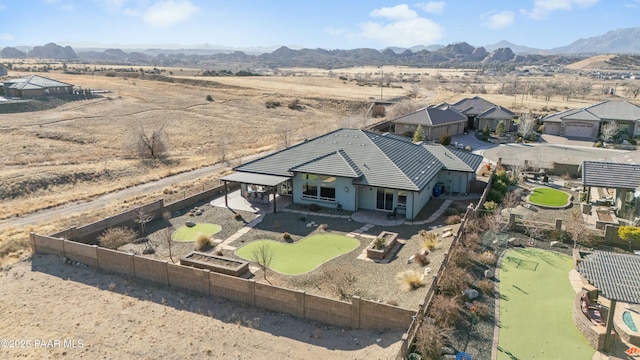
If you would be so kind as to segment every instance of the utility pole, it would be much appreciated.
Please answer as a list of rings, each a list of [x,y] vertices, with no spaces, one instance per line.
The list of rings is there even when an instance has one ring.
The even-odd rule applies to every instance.
[[[380,99],[382,102],[383,96],[383,80],[384,82],[383,70],[381,70],[381,76],[380,85],[381,95]]]

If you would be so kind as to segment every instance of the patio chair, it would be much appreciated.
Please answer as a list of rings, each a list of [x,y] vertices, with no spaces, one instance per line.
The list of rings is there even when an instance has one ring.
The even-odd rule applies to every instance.
[[[389,219],[394,218],[394,220],[397,216],[397,209],[398,211],[397,207],[395,208],[394,208],[392,212],[387,214],[387,219]]]

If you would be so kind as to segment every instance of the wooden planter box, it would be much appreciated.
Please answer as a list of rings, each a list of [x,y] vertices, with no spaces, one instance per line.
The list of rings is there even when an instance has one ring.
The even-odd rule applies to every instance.
[[[378,249],[374,248],[375,238],[367,248],[367,256],[368,258],[380,260],[385,258],[388,253],[395,245],[398,237],[398,233],[383,231],[377,237],[385,239],[385,245],[383,249]]]
[[[228,275],[239,277],[246,273],[249,269],[249,263],[245,261],[233,259],[226,257],[193,251],[180,259],[180,264],[183,265],[203,269],[207,269],[211,271]]]

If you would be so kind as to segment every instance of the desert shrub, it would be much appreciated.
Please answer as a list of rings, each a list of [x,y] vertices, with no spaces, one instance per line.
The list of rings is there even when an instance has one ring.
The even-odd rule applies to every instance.
[[[462,219],[460,215],[450,215],[452,216],[448,216],[445,222],[447,225],[451,225],[458,224],[462,222]]]
[[[211,237],[207,235],[199,232],[196,238],[195,249],[198,251],[204,251],[209,250],[212,246],[213,245],[211,239]]]
[[[373,248],[379,250],[384,249],[386,245],[386,241],[384,238],[380,237],[376,237],[373,242]]]
[[[565,243],[569,243],[573,240],[571,236],[567,231],[563,230],[554,229],[549,231],[549,239],[552,241],[557,241]]]
[[[490,201],[498,203],[502,202],[502,200],[504,197],[504,193],[501,192],[493,188],[489,190],[487,197],[487,201]]]
[[[372,109],[372,117],[376,118],[381,117],[385,117],[386,115],[386,110],[384,106],[385,105],[377,104],[379,105],[374,105]]]
[[[235,213],[234,215],[234,219],[239,221],[242,220],[242,215],[239,213]]]
[[[300,104],[300,100],[298,99],[294,99],[290,101],[288,105],[288,108],[292,110],[299,110],[303,107]]]
[[[414,261],[421,266],[425,266],[429,264],[430,263],[430,259],[428,258],[428,254],[426,254],[422,252],[419,252],[414,255]]]
[[[206,95],[206,100],[210,102],[213,102],[214,100],[212,96],[210,95]]]
[[[477,282],[476,286],[482,293],[483,294],[489,296],[493,296],[495,292],[495,285],[493,281],[486,279],[484,279]]]
[[[271,100],[267,100],[265,103],[265,107],[268,108],[274,108],[282,106],[280,105],[282,104],[278,101]]]
[[[446,329],[429,322],[423,322],[419,328],[416,335],[416,344],[415,342],[416,349],[421,355],[420,359],[427,360],[438,360],[442,359],[442,352],[444,347],[449,345],[449,341],[447,339],[451,337],[452,329]]]
[[[467,289],[470,278],[470,275],[463,269],[457,266],[451,266],[443,273],[442,279],[439,283],[440,289],[442,294],[450,296],[456,296],[461,294],[463,290]]]
[[[116,249],[121,246],[134,242],[137,236],[137,232],[129,228],[125,227],[119,227],[115,228],[110,228],[106,230],[98,237],[98,241],[100,246],[111,249]]]
[[[452,251],[450,260],[459,267],[467,269],[474,265],[473,260],[474,254],[471,253],[474,251],[469,248],[459,247]]]
[[[405,291],[409,291],[417,289],[426,285],[426,283],[423,279],[423,273],[413,270],[406,270],[401,272],[396,275],[397,280],[399,283],[401,288]]]
[[[328,229],[328,224],[324,223],[320,225],[319,226],[319,230],[323,231],[327,231]]]
[[[472,232],[474,233],[469,233],[465,234],[464,242],[467,246],[474,247],[478,246],[482,244],[482,240],[477,232]]]
[[[493,213],[498,207],[498,205],[496,202],[492,201],[486,201],[483,205],[484,208],[488,211]]]
[[[447,132],[440,137],[439,141],[441,145],[448,146],[451,142],[451,134],[450,136]]]
[[[322,282],[325,283],[331,293],[337,296],[341,300],[347,300],[351,299],[353,295],[356,295],[360,292],[356,286],[357,281],[357,277],[353,271],[348,269],[333,266],[324,268],[322,274]]]
[[[282,235],[282,239],[286,241],[289,240],[291,240],[291,236],[290,233],[286,232],[285,231]]]
[[[470,310],[471,310],[472,314],[475,314],[478,318],[483,319],[488,319],[492,314],[491,308],[486,304],[484,303],[478,302],[474,302]]]
[[[219,248],[215,250],[214,255],[219,256],[223,256],[223,252],[221,248]]]
[[[452,327],[460,320],[462,307],[459,302],[459,296],[451,297],[440,294],[434,296],[430,305],[428,313],[430,317],[434,320],[435,324],[441,327]]]
[[[485,251],[482,253],[476,253],[475,259],[480,263],[489,266],[494,265],[496,262],[496,257],[494,253],[490,251]]]
[[[106,73],[105,76],[108,77],[116,77],[117,75],[117,73],[113,71],[110,71]]]
[[[319,205],[315,204],[310,204],[308,207],[308,208],[310,211],[315,212],[320,211],[320,209],[321,209]]]
[[[422,229],[419,233],[421,237],[421,249],[427,251],[432,251],[438,248],[439,242],[436,234],[434,233],[428,232]]]
[[[387,304],[393,306],[399,306],[399,303],[396,301],[392,299],[386,301]]]
[[[453,207],[448,207],[445,212],[446,217],[447,216],[458,215],[460,212],[457,208]]]
[[[474,219],[470,219],[465,223],[464,230],[465,234],[469,234],[483,232],[485,229],[485,224],[483,219],[481,218],[472,218]]]

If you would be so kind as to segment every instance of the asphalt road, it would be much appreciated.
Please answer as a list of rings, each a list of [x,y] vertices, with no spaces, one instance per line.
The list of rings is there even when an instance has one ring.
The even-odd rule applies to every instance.
[[[585,147],[566,145],[542,144],[502,144],[502,145],[478,151],[486,158],[496,162],[500,157],[504,164],[523,164],[525,159],[536,167],[552,167],[552,163],[573,164],[581,164],[584,160],[593,161],[604,161],[609,162],[613,161],[612,156],[630,152],[628,151],[603,149],[590,147]]]

